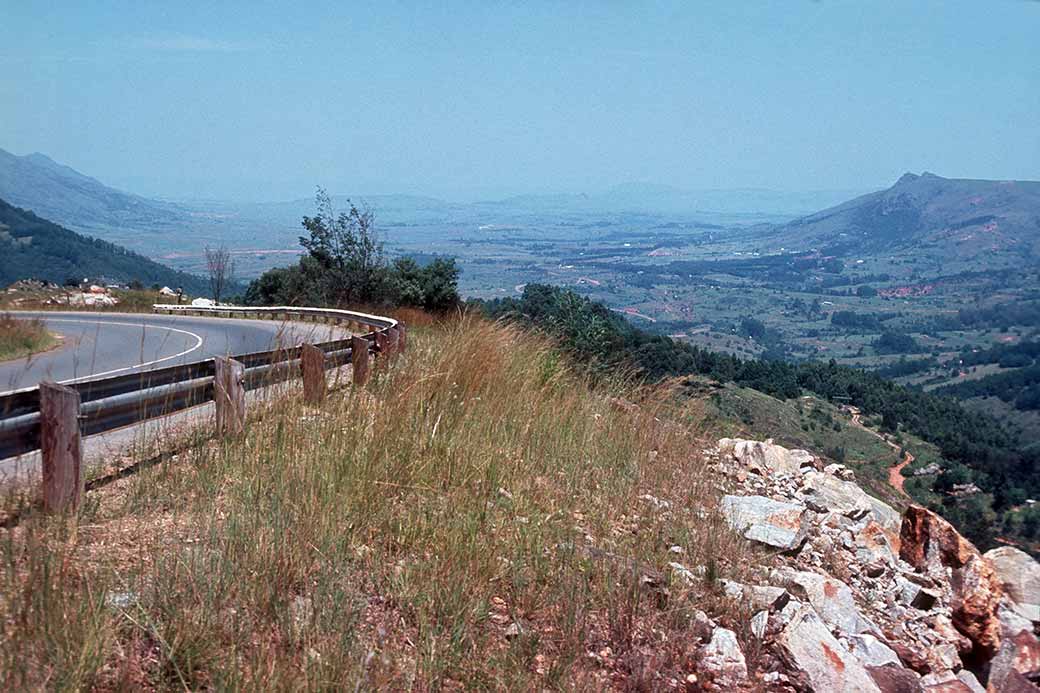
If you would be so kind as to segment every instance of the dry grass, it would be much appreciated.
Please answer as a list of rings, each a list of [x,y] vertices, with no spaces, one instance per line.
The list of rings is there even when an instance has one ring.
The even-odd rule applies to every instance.
[[[18,318],[8,313],[2,313],[0,317],[0,361],[25,357],[51,348],[57,341],[55,337],[47,331],[43,321],[36,319],[26,319]]]
[[[727,532],[714,511],[717,493],[701,459],[697,412],[677,405],[669,392],[586,384],[546,342],[506,327],[465,319],[411,331],[409,352],[362,391],[346,390],[317,411],[296,403],[279,407],[240,439],[197,445],[176,460],[90,494],[78,517],[65,520],[35,517],[0,535],[0,677],[6,689],[407,689],[662,688],[677,684],[692,667],[694,612],[699,609],[740,619],[737,606],[725,603],[708,579],[686,584],[667,568],[670,560],[739,580],[750,565],[743,543]],[[637,406],[616,398],[623,391]]]

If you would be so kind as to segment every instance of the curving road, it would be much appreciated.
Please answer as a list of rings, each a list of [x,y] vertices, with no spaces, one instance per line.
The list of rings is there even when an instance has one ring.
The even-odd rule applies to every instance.
[[[42,379],[64,382],[77,379],[109,376],[202,360],[214,356],[261,351],[308,342],[326,341],[347,334],[343,328],[321,324],[165,315],[44,311],[40,312],[12,312],[13,316],[21,318],[41,318],[50,331],[61,338],[60,347],[34,356],[0,363],[0,392],[37,385]]]

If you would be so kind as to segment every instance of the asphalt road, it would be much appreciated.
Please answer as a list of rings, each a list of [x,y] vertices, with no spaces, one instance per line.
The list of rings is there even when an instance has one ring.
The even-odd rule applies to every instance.
[[[0,392],[32,386],[45,379],[60,382],[135,372],[201,360],[215,356],[259,351],[294,346],[302,342],[326,341],[347,334],[342,328],[319,324],[165,315],[44,311],[11,313],[18,318],[41,318],[50,331],[61,338],[61,345],[53,350],[26,358],[0,363]]]

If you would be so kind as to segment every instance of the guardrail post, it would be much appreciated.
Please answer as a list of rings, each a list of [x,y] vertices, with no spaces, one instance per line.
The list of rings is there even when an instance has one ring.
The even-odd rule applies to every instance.
[[[245,415],[245,408],[244,367],[242,363],[226,357],[215,357],[214,395],[216,414],[216,423],[218,434],[223,435],[236,435],[244,431]]]
[[[321,349],[311,344],[303,344],[301,351],[301,367],[303,380],[304,398],[307,403],[316,404],[324,400],[326,392],[325,354]]]
[[[51,382],[44,381],[39,384],[43,497],[45,512],[58,513],[78,507],[83,491],[81,434],[79,424],[80,394],[71,388]]]
[[[362,386],[366,384],[369,378],[369,342],[365,338],[357,336],[353,336],[351,340],[352,352],[352,378],[355,385]]]
[[[385,331],[379,330],[374,333],[375,344],[379,357],[385,357],[389,349],[388,342],[389,342],[389,338]]]
[[[396,327],[392,327],[387,330],[387,350],[388,362],[392,362],[400,352],[400,330]]]
[[[398,344],[397,349],[399,353],[405,353],[407,346],[407,329],[404,323],[398,323],[397,327],[398,331]]]

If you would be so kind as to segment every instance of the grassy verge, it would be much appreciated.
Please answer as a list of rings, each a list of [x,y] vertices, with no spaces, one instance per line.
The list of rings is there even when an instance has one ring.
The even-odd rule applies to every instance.
[[[23,357],[46,350],[54,346],[58,341],[56,337],[46,330],[42,320],[17,318],[9,314],[0,314],[0,361],[4,361]]]
[[[700,453],[699,411],[679,407],[668,391],[588,384],[544,341],[505,326],[467,320],[411,331],[409,353],[362,390],[348,390],[317,411],[293,402],[278,407],[239,439],[196,445],[173,462],[113,484],[89,496],[78,517],[65,520],[34,517],[0,534],[0,668],[6,689],[59,688],[295,689],[580,688],[659,688],[680,681],[692,662],[696,610],[704,609],[745,634],[747,617],[718,591],[716,577],[743,578],[753,563],[747,544],[729,533],[715,511],[717,491]],[[704,568],[705,578],[687,584],[668,568],[671,561]]]

